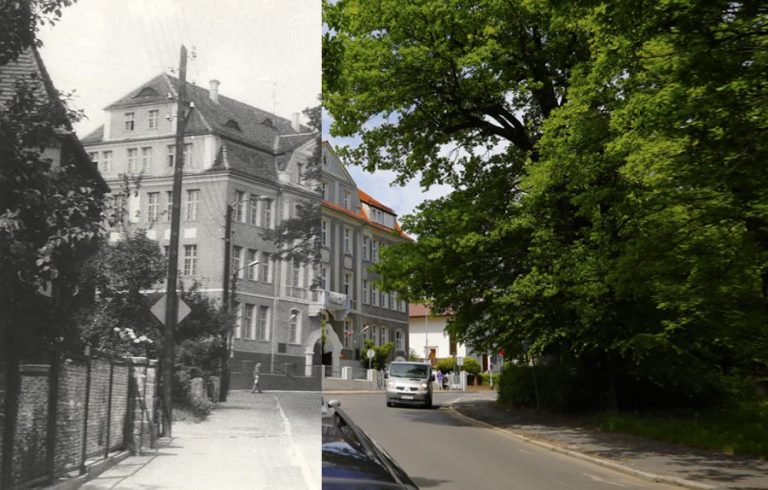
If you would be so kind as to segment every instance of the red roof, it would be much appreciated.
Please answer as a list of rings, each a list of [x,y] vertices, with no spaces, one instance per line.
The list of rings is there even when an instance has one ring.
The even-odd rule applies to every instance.
[[[428,306],[420,303],[409,304],[409,317],[419,317],[423,318],[425,316],[451,316],[452,312],[449,311],[441,313],[437,312],[433,313],[432,309]]]
[[[358,189],[358,196],[361,201],[374,206],[382,210],[394,215],[396,214],[392,209],[386,206],[379,201],[375,199],[361,189]]]

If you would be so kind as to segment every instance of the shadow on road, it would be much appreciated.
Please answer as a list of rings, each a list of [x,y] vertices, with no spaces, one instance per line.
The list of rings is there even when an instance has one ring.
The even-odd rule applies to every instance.
[[[424,488],[439,487],[447,483],[452,483],[448,480],[443,480],[424,478],[416,477],[412,477],[413,482],[420,488]]]

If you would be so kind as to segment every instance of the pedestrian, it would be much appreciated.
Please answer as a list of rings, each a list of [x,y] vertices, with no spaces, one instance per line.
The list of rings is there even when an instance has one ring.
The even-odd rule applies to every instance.
[[[443,374],[441,370],[439,369],[438,369],[436,374],[436,378],[438,383],[438,389],[441,390],[443,389]]]
[[[262,391],[259,382],[260,369],[261,363],[256,363],[253,373],[254,382],[253,384],[252,393],[256,392],[258,389],[258,393],[262,393]]]

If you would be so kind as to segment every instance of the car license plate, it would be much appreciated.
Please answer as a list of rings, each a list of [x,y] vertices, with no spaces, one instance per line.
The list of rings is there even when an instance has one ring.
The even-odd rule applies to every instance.
[[[413,400],[414,398],[414,396],[412,395],[402,395],[401,398],[407,400]]]

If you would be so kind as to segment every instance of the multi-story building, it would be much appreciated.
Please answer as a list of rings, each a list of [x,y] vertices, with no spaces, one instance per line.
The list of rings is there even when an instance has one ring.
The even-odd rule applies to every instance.
[[[262,362],[262,373],[286,371],[290,374],[310,374],[315,343],[320,339],[318,311],[311,318],[309,289],[316,274],[311,263],[277,260],[275,244],[264,237],[264,232],[295,216],[298,203],[319,200],[317,184],[307,177],[317,143],[316,133],[300,125],[297,113],[291,121],[219,94],[219,82],[213,79],[208,90],[187,82],[187,93],[190,104],[184,136],[184,160],[179,257],[179,271],[186,288],[195,280],[206,295],[221,300],[225,289],[231,290],[232,308],[239,315],[233,343],[233,387],[247,382],[254,363]],[[169,245],[175,141],[178,79],[162,73],[105,108],[105,123],[81,141],[114,193],[123,192],[128,225],[142,228],[167,251]],[[231,274],[225,274],[225,218],[231,205]]]
[[[326,328],[327,345],[324,364],[335,366],[359,366],[364,340],[372,340],[377,346],[392,341],[395,347],[391,357],[408,357],[408,304],[393,293],[383,292],[377,283],[379,276],[370,269],[371,265],[377,263],[382,249],[394,243],[411,239],[400,229],[395,212],[359,188],[328,143],[322,145],[322,177],[321,188],[322,200],[320,286],[323,295],[321,301],[329,328]]]

